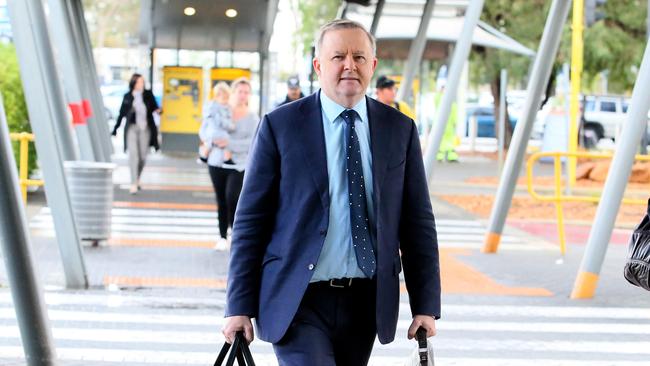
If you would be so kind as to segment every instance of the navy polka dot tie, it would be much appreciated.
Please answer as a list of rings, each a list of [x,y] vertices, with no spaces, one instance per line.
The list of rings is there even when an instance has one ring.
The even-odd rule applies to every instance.
[[[346,137],[346,170],[348,178],[350,217],[352,240],[359,268],[370,278],[374,276],[376,269],[376,259],[374,250],[370,235],[365,191],[360,146],[354,125],[358,115],[356,111],[350,109],[343,111],[340,115],[346,123],[345,127]]]

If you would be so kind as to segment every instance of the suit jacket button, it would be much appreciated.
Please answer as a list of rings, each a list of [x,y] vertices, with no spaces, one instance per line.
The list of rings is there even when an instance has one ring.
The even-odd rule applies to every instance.
[[[311,272],[315,267],[314,264],[309,264],[308,268]]]
[[[320,235],[326,235],[327,231],[325,230],[320,230]]]

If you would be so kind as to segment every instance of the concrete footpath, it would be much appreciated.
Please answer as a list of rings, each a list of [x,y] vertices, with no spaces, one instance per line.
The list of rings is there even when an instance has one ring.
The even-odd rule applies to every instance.
[[[229,252],[213,249],[218,230],[214,195],[205,166],[197,165],[194,156],[176,156],[152,154],[144,171],[142,191],[135,195],[128,195],[128,174],[125,155],[116,155],[115,190],[112,239],[98,247],[84,246],[84,252],[91,288],[86,291],[68,291],[63,288],[64,279],[50,213],[42,193],[30,194],[28,211],[31,239],[61,365],[212,365],[223,340],[221,333]],[[446,194],[494,195],[494,188],[463,184],[466,178],[474,175],[495,176],[497,169],[492,160],[479,156],[465,156],[461,163],[439,165],[431,190],[440,246],[443,293],[443,317],[438,323],[439,335],[432,339],[438,365],[646,365],[650,355],[650,295],[626,283],[622,275],[626,251],[624,240],[619,238],[609,248],[595,299],[577,301],[568,299],[584,248],[578,239],[572,240],[566,256],[561,258],[552,236],[546,234],[553,226],[545,228],[534,222],[523,225],[508,224],[498,255],[481,254],[486,221],[437,197]],[[0,271],[0,365],[25,365],[23,351],[3,265]],[[405,365],[416,344],[406,339],[406,330],[410,322],[408,296],[403,292],[396,341],[388,345],[375,345],[370,365]],[[252,345],[257,365],[277,365],[270,345],[257,340]]]

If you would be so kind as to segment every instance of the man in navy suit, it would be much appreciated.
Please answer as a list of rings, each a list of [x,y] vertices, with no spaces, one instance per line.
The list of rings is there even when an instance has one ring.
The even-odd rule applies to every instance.
[[[321,90],[313,95],[285,105],[266,115],[260,123],[252,148],[234,223],[227,293],[226,322],[222,333],[232,343],[236,331],[243,331],[249,342],[254,339],[251,318],[255,318],[259,338],[272,343],[280,365],[358,366],[367,364],[376,336],[383,345],[394,340],[398,316],[402,262],[413,318],[407,337],[412,338],[419,327],[425,328],[429,337],[435,335],[435,321],[440,315],[440,280],[436,230],[424,170],[417,130],[413,121],[393,108],[366,97],[365,92],[377,64],[374,39],[359,23],[338,19],[325,25],[320,29],[314,66],[320,80]]]

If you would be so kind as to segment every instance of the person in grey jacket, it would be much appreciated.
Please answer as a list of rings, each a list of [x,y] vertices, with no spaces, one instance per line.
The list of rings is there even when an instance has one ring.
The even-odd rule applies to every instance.
[[[213,118],[206,118],[200,130],[200,137],[203,143],[212,147],[207,159],[208,169],[215,192],[218,208],[219,231],[220,235],[215,246],[215,250],[223,250],[229,248],[228,233],[228,228],[232,228],[236,208],[243,182],[244,170],[248,161],[248,152],[260,117],[250,110],[248,106],[251,92],[251,84],[247,79],[241,78],[232,82],[231,89],[230,105],[232,110],[232,123],[234,128],[223,138],[224,129],[219,126],[220,122]],[[231,160],[224,156],[224,151],[231,152]]]

